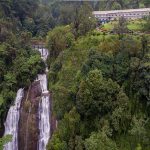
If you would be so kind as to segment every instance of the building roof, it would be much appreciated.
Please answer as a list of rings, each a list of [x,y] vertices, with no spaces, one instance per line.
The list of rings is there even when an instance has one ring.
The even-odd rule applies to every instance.
[[[116,13],[123,13],[136,12],[144,12],[142,11],[146,12],[144,11],[149,12],[150,12],[150,8],[142,8],[140,9],[131,9],[121,10],[117,10],[103,11],[93,11],[93,14],[96,14],[94,15],[99,14],[103,14]]]

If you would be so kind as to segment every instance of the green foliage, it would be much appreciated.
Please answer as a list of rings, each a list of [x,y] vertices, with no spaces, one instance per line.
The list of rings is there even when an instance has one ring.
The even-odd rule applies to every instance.
[[[61,141],[59,137],[56,137],[58,136],[54,134],[52,140],[51,139],[51,143],[48,144],[47,149],[50,150],[67,150],[67,145],[65,141]]]
[[[150,5],[150,1],[148,0],[142,0],[144,1],[144,5],[147,7],[149,7]]]
[[[17,29],[18,34],[14,28],[18,28],[14,21],[10,19],[7,19],[4,15],[4,19],[0,18],[0,23],[2,34],[0,34],[0,119],[1,117],[0,128],[6,117],[7,112],[11,104],[13,104],[13,101],[16,95],[16,91],[21,87],[27,87],[36,77],[38,73],[43,72],[45,65],[41,58],[39,53],[32,49],[30,44],[32,35],[30,34],[32,33],[22,31],[18,29]],[[8,15],[10,18],[10,14],[5,14]],[[7,12],[10,13],[12,12]]]
[[[142,150],[142,148],[140,144],[139,143],[136,149],[137,150]]]
[[[79,150],[82,149],[82,145],[83,145],[81,137],[77,136],[75,136],[79,131],[79,127],[78,129],[80,122],[80,115],[76,112],[76,108],[72,108],[68,114],[67,112],[64,116],[64,118],[59,124],[59,128],[55,132],[53,135],[53,137],[48,146],[48,149],[51,150],[64,150],[75,149],[77,150],[79,147]]]
[[[99,69],[101,70],[104,77],[107,78],[111,78],[116,81],[119,82],[124,81],[126,78],[128,71],[129,67],[128,58],[128,54],[125,52],[120,52],[114,56],[112,52],[105,53],[101,52],[92,51],[89,53],[89,57],[85,64],[84,64],[81,72],[85,75],[91,70],[95,69]],[[128,50],[125,48],[124,48],[124,49]]]
[[[0,60],[1,64],[0,65],[1,71],[2,69],[0,76],[1,76],[0,85],[0,89],[1,101],[3,102],[1,106],[0,104],[0,112],[1,118],[4,118],[5,117],[5,113],[9,107],[12,103],[15,97],[15,94],[18,88],[23,87],[29,86],[30,83],[36,78],[37,74],[38,73],[42,72],[44,70],[45,66],[44,62],[41,60],[40,55],[36,52],[34,52],[31,48],[29,49],[23,49],[18,47],[16,48],[6,44],[3,44],[0,46],[3,51],[1,49],[0,54],[1,55]],[[27,52],[31,51],[30,52],[30,53]],[[34,54],[33,56],[31,55]]]
[[[59,54],[62,51],[68,47],[69,47],[73,44],[74,38],[73,34],[70,32],[71,30],[69,26],[64,26],[66,27],[61,26],[59,27],[57,27],[53,30],[48,33],[47,38],[47,46],[50,52],[50,57],[52,58],[56,58]]]
[[[119,36],[119,38],[122,38],[124,33],[127,33],[128,32],[127,23],[126,19],[122,17],[120,18],[119,19],[118,24],[115,25],[113,30],[115,34],[116,32]]]
[[[85,149],[88,150],[118,150],[118,149],[115,142],[113,141],[108,137],[107,136],[106,134],[102,132],[97,132],[99,133],[92,133],[90,137],[89,138],[85,140]]]
[[[129,131],[130,134],[133,138],[134,136],[134,142],[136,143],[134,143],[134,147],[138,146],[139,147],[143,146],[148,144],[149,139],[148,135],[146,131],[146,127],[145,129],[146,123],[149,121],[147,120],[142,119],[144,118],[139,118],[139,119],[134,116],[132,122],[132,127]],[[137,142],[138,144],[139,145],[135,145]]]
[[[42,37],[47,35],[47,33],[50,29],[55,27],[57,24],[57,20],[54,19],[56,18],[53,18],[50,6],[46,5],[39,4],[36,10],[33,15],[33,19],[31,23],[30,21],[29,24],[27,24],[30,30],[29,31],[33,33],[34,36],[42,36]],[[30,27],[34,27],[33,29]],[[32,26],[29,25],[31,24]]]
[[[112,76],[113,72],[113,65],[112,67],[113,61],[113,55],[110,53],[106,54],[100,53],[95,52],[97,51],[90,51],[88,60],[87,61],[83,66],[82,71],[82,72],[85,76],[90,70],[99,69],[102,71],[104,77],[108,77],[107,78]]]
[[[127,133],[127,131],[130,125],[131,118],[131,114],[130,110],[131,112],[130,106],[129,99],[126,94],[121,90],[123,89],[121,89],[117,96],[117,103],[118,107],[116,107],[112,113],[111,119],[111,123],[112,127],[114,130],[114,131],[119,133],[120,135],[122,132]]]
[[[90,150],[98,149],[107,150],[111,149],[114,150],[140,149],[149,150],[149,139],[150,135],[149,128],[149,86],[150,82],[149,77],[149,39],[148,35],[126,35],[131,28],[137,30],[142,28],[141,24],[143,24],[143,30],[148,33],[149,25],[149,19],[135,21],[127,23],[122,17],[117,25],[114,21],[114,30],[119,36],[119,40],[117,35],[105,34],[95,31],[91,32],[95,27],[95,20],[92,15],[92,8],[99,10],[110,9],[137,8],[142,5],[149,6],[148,1],[127,0],[123,1],[122,0],[90,2],[65,2],[42,0],[38,1],[32,0],[9,0],[0,2],[0,72],[0,115],[1,121],[3,124],[6,113],[13,101],[17,89],[21,87],[27,87],[35,78],[37,74],[44,71],[45,66],[38,53],[32,49],[30,43],[32,36],[40,36],[44,37],[48,31],[47,40],[47,44],[50,54],[48,62],[49,72],[49,86],[52,92],[53,102],[53,112],[58,121],[58,126],[47,146],[47,149],[54,150],[81,150],[85,149]],[[26,103],[26,112],[31,104]],[[1,139],[2,143],[0,147],[5,143],[5,139]],[[113,23],[107,27],[112,29]],[[68,26],[61,26],[62,24]]]
[[[63,118],[63,114],[64,115],[66,111],[68,111],[72,108],[73,104],[73,102],[70,97],[71,97],[70,91],[66,88],[62,86],[57,86],[53,88],[54,93],[53,97],[54,99],[54,103],[53,105],[55,106],[53,106],[55,110],[57,118]]]
[[[149,88],[150,82],[150,53],[147,53],[143,59],[139,68],[139,72],[140,84],[140,92],[148,101],[150,98],[149,92],[150,88],[149,90],[150,86]]]
[[[107,80],[103,79],[101,72],[98,70],[94,70],[90,72],[89,73],[87,79],[83,81],[81,81],[77,95],[77,107],[80,113],[85,116],[87,117],[91,117],[96,116],[94,115],[99,114],[101,117],[112,111],[116,106],[117,102],[117,96],[119,93],[120,88],[118,84],[112,81],[111,79]],[[120,100],[119,98],[118,100]]]
[[[146,31],[150,31],[150,16],[146,17],[145,18],[146,23],[143,25],[143,30]]]
[[[0,150],[3,150],[3,147],[4,145],[12,140],[12,136],[11,135],[7,135],[2,138],[0,138]]]
[[[59,121],[57,129],[48,145],[49,149],[54,147],[58,143],[60,149],[62,144],[66,150],[79,149],[119,149],[124,150],[140,148],[147,150],[149,149],[149,145],[147,144],[149,133],[148,122],[145,127],[139,126],[136,131],[137,133],[141,131],[141,139],[137,139],[137,135],[130,132],[135,126],[133,116],[136,116],[145,120],[144,117],[149,118],[148,88],[149,82],[148,74],[149,72],[148,64],[149,60],[149,36],[129,35],[124,34],[122,38],[118,39],[117,35],[113,35],[109,34],[103,35],[95,31],[88,33],[86,36],[80,37],[74,41],[74,43],[71,47],[63,49],[59,54],[55,61],[51,63],[51,67],[49,73],[50,80],[49,85],[53,92],[53,96],[54,104],[53,102],[54,113]],[[70,121],[73,121],[77,119],[77,126]],[[70,112],[75,109],[77,113],[71,114]],[[70,114],[74,117],[72,118],[69,114]],[[80,116],[78,121],[78,115]]]
[[[96,24],[96,21],[92,14],[91,7],[86,3],[82,5],[81,6],[77,5],[74,12],[75,12],[74,14],[74,18],[72,26],[73,32],[76,38],[77,37],[81,35],[84,35],[89,31],[95,28]]]
[[[132,34],[132,31],[136,32],[137,31],[142,31],[146,23],[145,19],[141,18],[143,19],[128,20],[126,20],[127,29],[129,29],[126,31],[130,31]],[[107,23],[102,26],[102,29],[110,31],[113,31],[114,27],[117,27],[118,21],[114,20],[116,21],[112,21]]]

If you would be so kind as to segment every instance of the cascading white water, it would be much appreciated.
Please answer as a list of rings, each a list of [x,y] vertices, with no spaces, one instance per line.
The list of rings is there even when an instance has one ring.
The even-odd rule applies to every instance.
[[[39,104],[38,115],[39,113],[39,128],[40,132],[39,137],[39,141],[38,146],[39,150],[46,150],[46,146],[50,137],[50,107],[49,96],[49,92],[47,88],[47,78],[46,74],[42,74],[38,75],[38,80],[40,80],[40,83],[42,91],[42,95],[41,102]],[[39,50],[41,54],[41,57],[45,62],[48,56],[48,50],[46,49],[37,49]]]
[[[47,60],[48,54],[49,54],[47,49],[43,48],[44,49],[39,48],[38,51],[40,52],[41,56],[41,57],[45,62]]]
[[[4,146],[4,150],[18,150],[18,124],[20,115],[20,111],[21,101],[24,95],[24,91],[23,89],[19,89],[17,92],[17,93],[14,105],[10,107],[9,111],[8,112],[5,124],[5,131],[4,135],[8,135],[8,134],[12,135],[12,141],[8,143],[5,145]]]
[[[38,75],[38,78],[40,81],[41,86],[42,90],[42,94],[43,94],[41,102],[39,104],[39,128],[40,132],[39,139],[39,150],[45,150],[50,136],[50,110],[49,97],[47,89],[47,82],[46,75],[44,74],[42,75]]]

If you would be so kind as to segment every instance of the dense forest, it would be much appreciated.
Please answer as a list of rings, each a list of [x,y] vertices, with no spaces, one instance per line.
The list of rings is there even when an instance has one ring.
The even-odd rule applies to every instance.
[[[127,33],[128,27],[128,21],[121,18],[119,20],[113,28],[113,34],[110,32],[101,32],[96,29],[97,25],[97,21],[92,14],[92,10],[103,10],[126,9],[150,7],[150,0],[125,0],[82,2],[74,2],[50,0],[0,0],[0,138],[3,133],[4,124],[8,110],[13,105],[17,90],[21,87],[26,89],[35,80],[38,73],[44,72],[45,68],[45,64],[41,58],[39,53],[32,48],[32,40],[42,41],[46,41],[46,46],[49,51],[49,56],[47,62],[49,70],[48,75],[48,85],[52,95],[52,112],[58,122],[58,126],[56,130],[53,134],[47,146],[48,150],[150,150],[150,67],[150,17],[144,18],[141,22],[140,30]],[[2,149],[4,143],[12,138],[8,136],[0,139],[0,150]]]
[[[57,27],[48,33],[47,40],[47,45],[51,53],[52,63],[50,60],[49,87],[53,94],[53,112],[56,116],[58,120],[58,128],[53,135],[48,145],[48,150],[80,150],[84,149],[91,150],[118,150],[116,149],[124,150],[141,149],[145,150],[150,148],[149,141],[150,134],[149,133],[149,101],[150,79],[149,81],[150,67],[149,43],[150,38],[148,34],[128,34],[124,35],[121,31],[127,28],[125,23],[120,20],[116,28],[118,34],[106,34],[95,31],[91,31],[84,35],[77,37],[68,35],[69,27]],[[142,27],[144,27],[143,31],[149,31],[148,22]],[[73,38],[68,43],[68,36]],[[60,42],[56,42],[56,38]],[[72,28],[70,25],[70,32]]]
[[[1,9],[0,10],[0,118],[1,120],[0,125],[2,128],[6,115],[6,113],[9,108],[13,103],[13,99],[15,98],[16,92],[19,87],[27,87],[35,78],[38,72],[42,72],[42,71],[44,64],[41,59],[39,54],[35,51],[33,51],[31,47],[30,42],[32,35],[29,31],[25,30],[22,24],[24,20],[22,19],[26,16],[27,16],[26,12],[30,10],[31,12],[32,7],[35,7],[35,4],[33,2],[31,3],[33,6],[24,1],[24,5],[20,5],[20,1],[1,1],[0,4]],[[27,9],[23,10],[22,7]]]

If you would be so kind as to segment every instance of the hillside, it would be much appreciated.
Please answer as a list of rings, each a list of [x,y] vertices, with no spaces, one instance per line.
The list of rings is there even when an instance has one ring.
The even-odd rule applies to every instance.
[[[103,148],[105,150],[110,149],[119,150],[140,149],[148,150],[150,146],[146,141],[149,137],[149,108],[148,104],[149,76],[149,65],[150,57],[149,59],[150,38],[149,34],[124,34],[120,39],[118,34],[105,33],[95,30],[85,35],[80,37],[72,43],[70,47],[62,51],[55,60],[51,63],[51,67],[49,73],[49,88],[52,92],[53,96],[53,113],[56,117],[58,121],[58,128],[54,134],[48,146],[48,149],[65,149],[84,149],[84,147],[88,150]],[[105,138],[105,144],[100,142]],[[49,41],[50,36],[47,36],[47,40]]]
[[[127,26],[129,30],[137,32],[135,31],[142,31],[144,24],[146,23],[145,20],[141,19],[136,19],[138,20],[133,20],[127,21]],[[105,25],[101,27],[105,30],[111,31],[112,30],[113,30],[114,27],[117,23],[117,21],[114,21],[104,24]]]
[[[150,107],[149,103],[150,97],[150,18],[149,16],[136,20],[127,20],[122,17],[106,24],[100,24],[92,14],[92,10],[108,10],[150,7],[150,0],[117,0],[91,1],[85,2],[81,1],[33,0],[1,0],[0,3],[0,150],[22,150],[22,146],[26,150],[120,150],[150,150]]]

